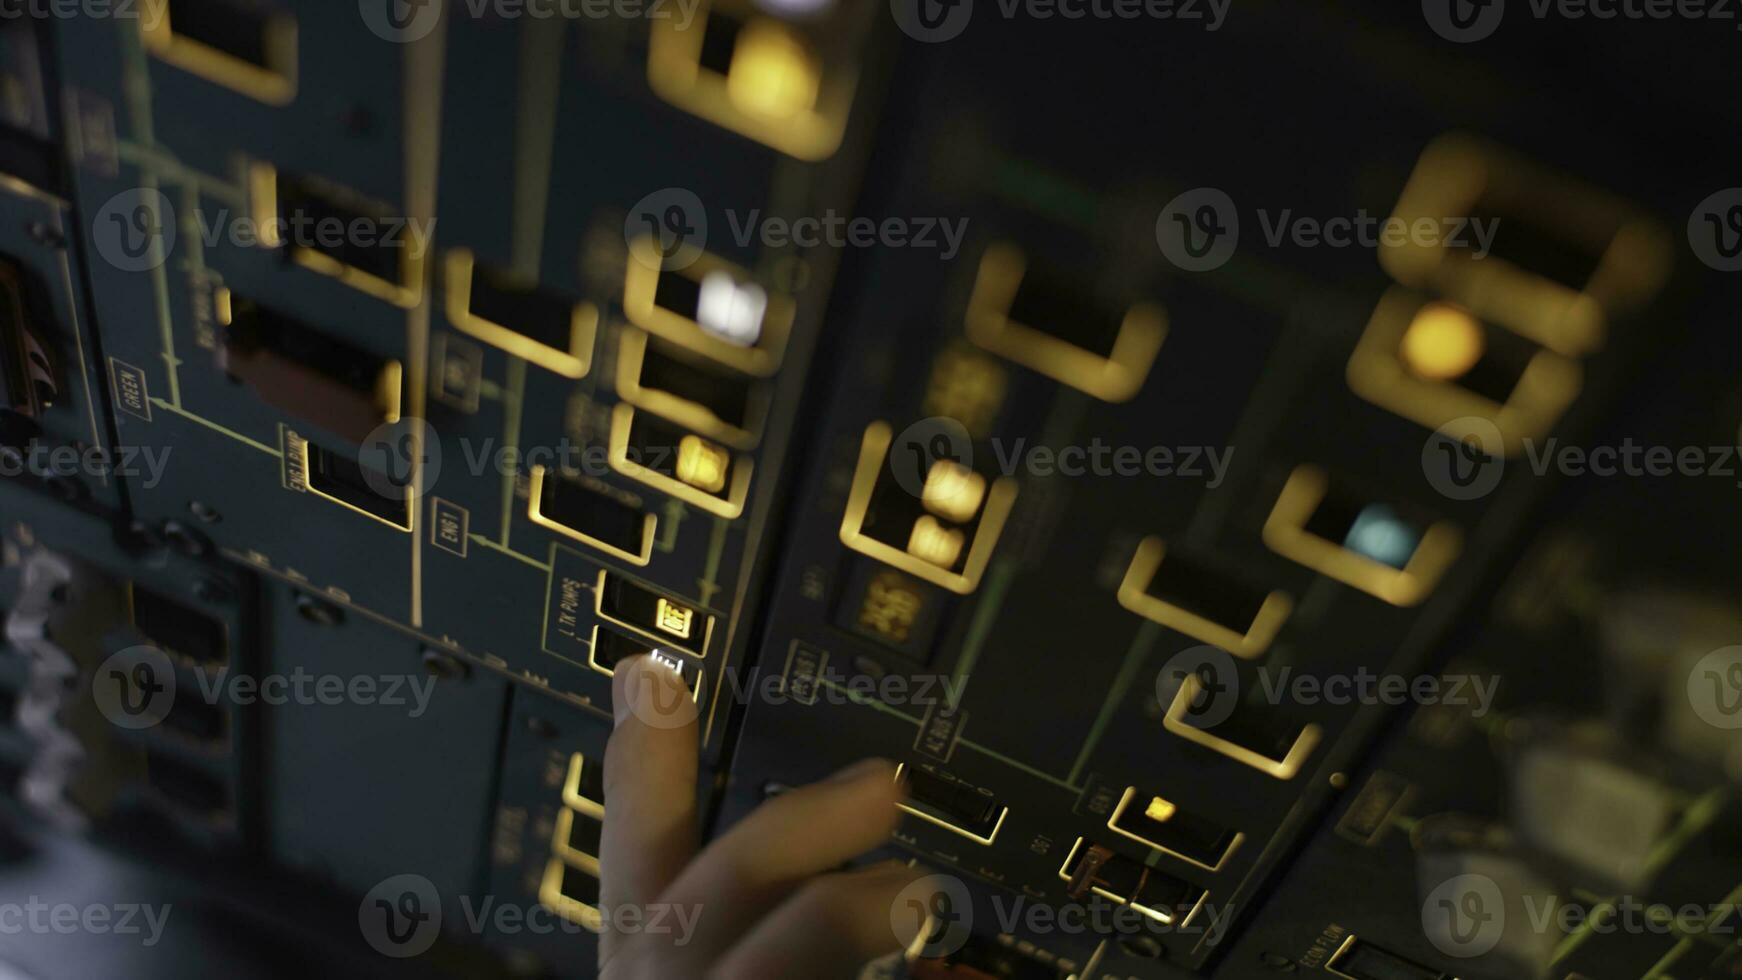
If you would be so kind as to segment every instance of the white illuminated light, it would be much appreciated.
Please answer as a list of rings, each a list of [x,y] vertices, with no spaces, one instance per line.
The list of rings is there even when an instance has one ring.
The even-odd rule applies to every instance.
[[[1420,542],[1420,535],[1411,525],[1384,505],[1374,504],[1361,509],[1343,541],[1346,547],[1371,559],[1399,569],[1404,568]]]
[[[675,656],[660,649],[653,649],[649,654],[652,661],[678,674],[682,675],[682,660]]]
[[[703,277],[698,304],[697,321],[704,330],[730,343],[747,347],[754,345],[760,337],[768,297],[763,289],[754,284],[736,282],[729,273],[714,270]]]

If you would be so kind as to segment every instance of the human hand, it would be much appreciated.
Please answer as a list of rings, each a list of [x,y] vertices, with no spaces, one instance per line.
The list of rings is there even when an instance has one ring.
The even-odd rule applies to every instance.
[[[776,977],[856,977],[865,963],[899,948],[889,915],[892,902],[922,873],[896,861],[840,872],[843,863],[886,842],[898,819],[894,766],[883,760],[864,760],[816,784],[790,790],[764,803],[697,853],[698,728],[693,703],[678,674],[641,655],[618,664],[613,685],[615,724],[604,766],[606,806],[601,853],[601,904],[606,908],[672,906],[695,920],[688,935],[612,932],[609,914],[600,943],[600,976],[609,980],[664,980],[671,977],[763,978]]]

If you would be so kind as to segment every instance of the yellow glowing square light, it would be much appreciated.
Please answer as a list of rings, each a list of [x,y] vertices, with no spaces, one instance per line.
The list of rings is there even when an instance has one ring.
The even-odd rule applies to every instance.
[[[688,485],[709,493],[718,493],[725,488],[729,463],[729,456],[725,449],[694,435],[686,435],[680,440],[677,457],[676,470],[678,478]]]
[[[907,548],[909,554],[943,568],[953,567],[960,557],[965,541],[965,536],[961,530],[947,527],[930,515],[922,515],[913,526]]]
[[[924,414],[955,419],[975,438],[987,435],[1004,401],[1008,381],[1006,373],[992,359],[961,346],[945,349],[939,354],[933,366],[923,407]]]
[[[770,20],[754,20],[740,30],[727,74],[727,94],[733,104],[743,112],[774,119],[790,118],[808,112],[815,106],[821,84],[820,67],[806,44],[788,28]]]
[[[1177,807],[1170,802],[1160,797],[1152,797],[1145,810],[1145,815],[1148,819],[1160,823],[1164,823],[1170,820],[1177,811]]]
[[[693,629],[694,611],[688,608],[673,603],[662,597],[657,600],[655,615],[655,625],[662,631],[683,639],[689,638]]]
[[[924,597],[910,586],[896,573],[886,571],[878,575],[870,582],[862,601],[859,617],[859,624],[894,642],[905,643],[924,605]]]
[[[969,521],[980,508],[986,489],[986,481],[983,476],[951,460],[939,460],[930,467],[922,491],[922,502],[927,509],[940,516],[960,524]]]
[[[1449,303],[1431,302],[1422,306],[1411,321],[1400,342],[1399,357],[1414,375],[1431,380],[1451,380],[1466,374],[1480,359],[1484,351],[1485,341],[1481,324],[1469,313]]]

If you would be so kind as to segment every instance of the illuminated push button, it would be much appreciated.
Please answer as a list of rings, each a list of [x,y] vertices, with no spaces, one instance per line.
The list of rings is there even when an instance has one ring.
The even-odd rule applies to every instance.
[[[925,608],[925,596],[910,582],[894,570],[885,570],[874,577],[865,585],[854,626],[859,630],[894,644],[904,644],[909,641],[915,625]]]
[[[1381,504],[1375,504],[1362,508],[1354,519],[1344,540],[1344,546],[1350,550],[1380,563],[1399,569],[1405,568],[1420,543],[1421,535],[1416,527],[1395,513],[1391,508]]]
[[[1475,366],[1484,353],[1485,343],[1482,327],[1470,313],[1449,304],[1433,302],[1422,306],[1408,326],[1401,341],[1399,351],[1402,361],[1413,374],[1428,380],[1450,380],[1463,376]]]
[[[1145,818],[1160,823],[1164,823],[1172,819],[1178,808],[1174,804],[1158,796],[1151,799],[1145,809]]]
[[[758,285],[738,281],[728,272],[714,271],[706,274],[701,281],[697,302],[697,323],[708,333],[720,339],[739,346],[748,347],[755,345],[760,338],[768,303],[767,293]]]
[[[1244,835],[1202,814],[1181,810],[1178,805],[1161,796],[1130,787],[1126,791],[1108,821],[1107,827],[1115,833],[1208,870],[1217,871],[1244,840]]]
[[[947,527],[930,515],[921,515],[913,526],[907,547],[909,554],[943,568],[951,568],[958,562],[966,537],[961,530]]]
[[[810,111],[816,104],[821,82],[819,65],[805,43],[788,28],[768,20],[756,20],[743,27],[737,38],[727,76],[727,94],[732,103],[743,112],[772,119],[791,118]]]
[[[655,625],[660,631],[682,639],[690,638],[694,623],[694,611],[663,598],[656,600]]]
[[[940,460],[929,468],[922,491],[922,502],[927,509],[944,518],[957,523],[967,523],[979,509],[985,493],[986,481],[983,476],[953,461]]]
[[[675,473],[684,483],[708,493],[718,493],[725,488],[730,461],[729,454],[722,448],[695,435],[686,435],[680,440]]]

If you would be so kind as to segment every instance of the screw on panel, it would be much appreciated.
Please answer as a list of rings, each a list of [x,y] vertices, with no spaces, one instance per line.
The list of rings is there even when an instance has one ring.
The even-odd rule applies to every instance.
[[[231,597],[231,591],[227,584],[219,580],[209,578],[198,581],[193,590],[196,597],[207,603],[220,603],[227,602]]]
[[[331,627],[341,625],[344,620],[344,613],[338,606],[305,592],[297,592],[295,598],[295,604],[299,615],[306,620],[320,626]]]
[[[446,680],[457,680],[466,678],[470,672],[469,666],[460,659],[442,651],[426,648],[422,654],[422,663],[426,672],[433,677]]]
[[[1297,967],[1294,961],[1283,955],[1270,952],[1260,953],[1259,959],[1262,965],[1276,972],[1289,973],[1295,972]]]
[[[26,226],[27,235],[35,242],[46,247],[58,249],[65,248],[66,244],[64,236],[42,221],[31,221]]]
[[[210,549],[210,543],[201,533],[179,521],[170,520],[163,523],[162,532],[164,538],[170,546],[180,553],[193,557],[203,557]]]

